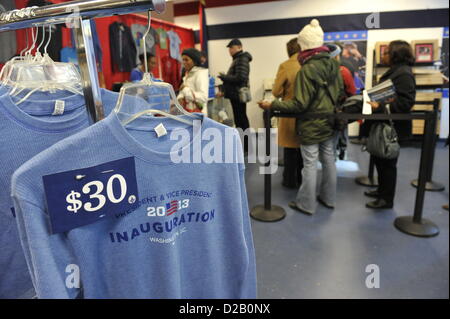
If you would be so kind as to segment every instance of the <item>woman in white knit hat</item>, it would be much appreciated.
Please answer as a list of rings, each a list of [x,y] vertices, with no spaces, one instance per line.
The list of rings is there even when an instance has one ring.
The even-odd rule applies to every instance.
[[[299,34],[298,41],[301,48],[299,55],[299,61],[302,67],[296,78],[294,99],[287,101],[275,101],[271,103],[266,101],[259,102],[261,109],[271,109],[285,113],[302,113],[306,117],[297,119],[296,128],[300,138],[304,167],[302,171],[303,181],[295,201],[288,203],[290,207],[303,213],[311,215],[315,213],[317,204],[316,200],[326,207],[333,210],[336,199],[336,186],[337,182],[334,145],[333,141],[335,132],[333,122],[325,118],[308,118],[308,115],[321,114],[334,114],[335,107],[343,89],[343,85],[338,62],[330,57],[329,49],[324,44],[324,33],[317,19],[313,19],[310,24],[304,27]],[[323,172],[319,196],[316,197],[317,167],[318,159],[322,164]]]

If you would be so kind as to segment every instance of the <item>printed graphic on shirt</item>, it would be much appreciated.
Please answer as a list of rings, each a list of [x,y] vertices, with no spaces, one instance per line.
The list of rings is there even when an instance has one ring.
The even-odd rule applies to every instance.
[[[162,28],[159,28],[155,31],[158,33],[160,44],[160,48],[164,50],[166,50],[168,48],[167,43],[167,32],[166,30]]]
[[[143,38],[144,36],[147,31],[147,27],[142,25],[137,24],[133,24],[131,27],[131,31],[134,39],[138,54],[139,55],[144,53],[143,44],[142,46]],[[147,52],[151,53],[156,56],[156,49],[155,44],[159,43],[158,38],[158,33],[153,29],[151,29],[146,38],[146,48]]]
[[[52,233],[59,233],[69,231],[76,228],[90,224],[128,209],[138,200],[138,192],[135,168],[135,163],[134,156],[88,168],[75,170],[49,175],[43,177],[45,192],[51,223]]]
[[[213,194],[210,192],[195,190],[177,190],[168,193],[156,195],[144,198],[136,203],[134,207],[123,213],[115,215],[116,219],[120,219],[133,214],[136,220],[145,221],[136,225],[120,231],[110,232],[109,237],[111,243],[120,244],[143,238],[154,244],[170,244],[174,245],[176,241],[182,234],[187,233],[192,224],[208,224],[214,221],[216,217],[216,207],[207,207],[208,200],[213,198]],[[142,219],[141,216],[146,216],[146,219]]]

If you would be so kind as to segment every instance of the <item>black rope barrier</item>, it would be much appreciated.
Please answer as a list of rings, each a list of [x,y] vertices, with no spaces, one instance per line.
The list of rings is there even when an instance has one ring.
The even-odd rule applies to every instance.
[[[431,237],[439,235],[439,229],[435,224],[428,220],[422,218],[426,185],[430,172],[429,168],[433,159],[429,154],[434,151],[433,139],[436,139],[436,131],[437,111],[406,114],[371,114],[373,115],[337,113],[339,114],[309,114],[307,115],[299,113],[292,114],[270,111],[264,111],[264,119],[266,134],[266,154],[269,160],[265,165],[266,167],[270,166],[271,146],[271,117],[300,118],[328,118],[331,120],[338,118],[344,120],[416,120],[418,119],[425,120],[425,130],[422,145],[418,184],[414,212],[413,216],[400,217],[395,220],[394,224],[397,229],[407,234],[420,237]],[[287,215],[283,207],[272,205],[271,175],[266,173],[264,187],[264,205],[258,205],[252,209],[250,215],[257,220],[267,222],[273,222],[281,220]],[[433,104],[437,101],[431,102],[418,102],[415,104]]]

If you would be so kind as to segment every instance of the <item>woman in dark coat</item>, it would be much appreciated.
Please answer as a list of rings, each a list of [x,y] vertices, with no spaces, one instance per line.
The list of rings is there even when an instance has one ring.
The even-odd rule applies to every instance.
[[[391,79],[395,87],[397,95],[396,98],[386,103],[369,102],[372,106],[375,112],[384,112],[388,103],[391,113],[410,113],[415,103],[416,93],[416,83],[411,66],[413,66],[415,61],[411,46],[407,42],[398,40],[390,43],[388,49],[384,51],[382,59],[383,64],[390,66],[389,70],[381,77],[380,82]],[[397,175],[397,163],[398,159],[383,159],[372,156],[378,172],[379,186],[377,190],[369,192],[364,192],[366,196],[377,198],[376,201],[370,202],[366,205],[368,208],[379,209],[388,209],[393,207],[396,187]],[[394,125],[401,142],[409,139],[412,134],[412,121],[394,121]]]

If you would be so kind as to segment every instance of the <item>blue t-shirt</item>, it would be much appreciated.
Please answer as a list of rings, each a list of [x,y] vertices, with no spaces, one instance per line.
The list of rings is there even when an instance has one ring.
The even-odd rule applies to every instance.
[[[142,80],[143,78],[144,72],[143,72],[138,68],[134,68],[131,72],[130,77],[130,81],[133,82],[138,82]]]
[[[59,141],[76,133],[89,126],[89,120],[85,105],[84,97],[67,92],[59,91],[53,94],[41,92],[34,93],[30,98],[20,105],[15,105],[24,94],[20,94],[20,97],[12,97],[7,93],[8,89],[0,87],[0,112],[0,242],[0,298],[33,297],[33,287],[20,242],[15,219],[15,213],[13,209],[13,204],[10,194],[11,177],[17,168],[36,155]],[[116,104],[118,94],[107,90],[101,90],[106,115],[110,113]],[[57,99],[59,108],[55,108]]]
[[[32,259],[32,273],[39,298],[74,298],[81,295],[85,298],[170,298],[177,299],[256,298],[256,271],[254,250],[244,176],[242,147],[237,131],[233,129],[225,134],[226,127],[203,116],[202,132],[220,132],[219,142],[231,137],[232,160],[227,163],[196,164],[192,163],[174,163],[171,159],[176,152],[171,149],[175,144],[185,151],[192,150],[198,142],[203,148],[207,142],[201,140],[199,133],[188,126],[166,118],[140,118],[125,129],[122,125],[117,114],[113,113],[104,120],[56,144],[23,165],[14,175],[12,192],[22,241],[28,259]],[[130,157],[134,159],[138,194],[136,205],[127,212],[114,212],[111,216],[61,234],[50,234],[48,214],[42,177],[51,174],[96,166]],[[179,134],[182,128],[188,131],[189,138],[172,142],[169,137],[170,133]],[[158,138],[154,130],[162,122],[169,134]],[[79,275],[81,282],[71,280],[74,268]],[[169,203],[175,200],[183,203],[175,210]],[[222,162],[225,155],[219,155]]]

